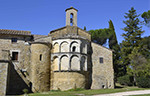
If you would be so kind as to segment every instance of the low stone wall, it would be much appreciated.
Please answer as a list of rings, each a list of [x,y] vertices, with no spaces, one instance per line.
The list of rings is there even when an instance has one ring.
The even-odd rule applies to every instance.
[[[58,89],[62,90],[66,90],[76,88],[86,88],[87,86],[88,81],[87,76],[88,76],[88,72],[78,73],[80,72],[54,72],[54,73],[53,77],[54,76],[51,81],[53,82],[50,82],[54,84],[51,84],[51,88],[53,88],[50,90],[58,90]]]

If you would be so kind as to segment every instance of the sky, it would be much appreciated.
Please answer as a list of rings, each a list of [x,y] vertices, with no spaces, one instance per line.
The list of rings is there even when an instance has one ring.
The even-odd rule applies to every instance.
[[[115,28],[115,30],[119,44],[123,40],[124,40],[122,36],[121,35],[125,32],[121,29],[125,27],[125,25],[122,20],[126,20],[124,17],[125,13],[128,13],[128,9],[129,10],[133,7],[137,10],[137,14],[141,14],[146,11],[150,10],[150,0],[0,0],[0,29],[22,30],[23,30],[29,31],[33,34],[46,35],[52,30],[66,26],[65,25],[65,9],[66,9],[72,6],[77,9],[78,9],[78,13],[77,22],[78,27],[82,28],[83,29],[85,25],[87,30],[91,30],[107,28],[108,28],[109,24],[108,23],[109,20],[112,20]],[[150,28],[143,26],[142,30],[146,30],[143,36],[150,36]],[[141,22],[143,19],[140,17]]]

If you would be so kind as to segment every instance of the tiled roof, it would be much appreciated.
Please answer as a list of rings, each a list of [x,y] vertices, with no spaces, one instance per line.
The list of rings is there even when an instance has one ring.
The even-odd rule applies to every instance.
[[[31,32],[29,31],[16,30],[12,30],[4,29],[0,29],[0,34],[4,34],[17,35],[31,35]]]

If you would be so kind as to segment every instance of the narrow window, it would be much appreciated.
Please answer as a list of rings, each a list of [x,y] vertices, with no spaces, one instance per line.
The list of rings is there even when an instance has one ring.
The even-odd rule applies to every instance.
[[[73,13],[71,13],[70,16],[70,25],[73,26]]]
[[[100,57],[99,60],[100,63],[103,63],[103,57]]]
[[[74,45],[72,48],[72,52],[75,52],[76,51],[76,47]]]
[[[12,60],[17,61],[18,61],[18,52],[12,52]]]
[[[17,38],[12,38],[11,41],[13,43],[17,43]]]
[[[40,61],[42,61],[42,54],[40,54]]]

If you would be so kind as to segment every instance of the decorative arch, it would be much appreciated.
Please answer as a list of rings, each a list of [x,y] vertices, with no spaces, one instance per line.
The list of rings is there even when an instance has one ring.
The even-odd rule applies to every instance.
[[[69,68],[69,59],[67,55],[63,55],[60,59],[60,62],[61,70],[68,70]]]
[[[72,43],[71,41],[70,48],[70,52],[79,52],[79,46],[78,42],[74,41]]]
[[[52,66],[54,71],[58,71],[59,69],[59,59],[56,55],[54,58],[53,56],[53,62]]]
[[[65,41],[61,43],[60,46],[60,52],[69,52],[69,46],[68,42]]]
[[[53,53],[55,53],[59,52],[59,45],[56,41],[56,43],[54,43],[53,48]]]
[[[71,70],[74,70],[79,71],[80,69],[80,61],[78,56],[77,55],[73,55],[71,58]]]

